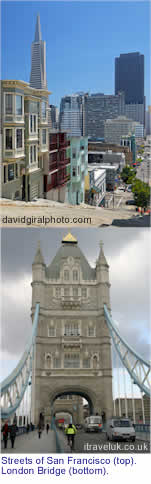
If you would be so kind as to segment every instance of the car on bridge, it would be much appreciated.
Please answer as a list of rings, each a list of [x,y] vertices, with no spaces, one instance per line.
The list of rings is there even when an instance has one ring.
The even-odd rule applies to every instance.
[[[85,432],[90,432],[92,431],[97,432],[101,432],[103,428],[102,416],[98,416],[100,415],[94,416],[95,415],[91,416],[90,416],[85,419],[85,423],[84,426]]]
[[[107,440],[115,440],[119,441],[120,440],[125,440],[123,441],[129,440],[133,442],[135,442],[136,436],[135,429],[130,419],[128,418],[121,418],[115,417],[108,420],[106,426],[106,434]]]

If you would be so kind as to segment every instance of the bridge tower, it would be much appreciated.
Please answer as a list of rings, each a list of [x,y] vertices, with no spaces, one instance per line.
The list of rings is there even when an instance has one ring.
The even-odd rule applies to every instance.
[[[40,303],[39,323],[35,347],[35,352],[32,379],[32,419],[34,423],[38,422],[39,414],[44,412],[50,408],[50,418],[53,412],[53,403],[58,396],[71,394],[80,395],[89,401],[91,413],[105,414],[106,418],[112,414],[112,374],[111,351],[111,342],[108,328],[105,322],[104,313],[104,303],[110,311],[109,293],[110,289],[109,278],[109,267],[104,255],[102,243],[100,245],[100,252],[95,267],[92,268],[79,247],[76,238],[69,234],[62,240],[61,246],[49,266],[45,264],[40,246],[39,244],[32,267],[32,318],[34,314],[36,303]]]

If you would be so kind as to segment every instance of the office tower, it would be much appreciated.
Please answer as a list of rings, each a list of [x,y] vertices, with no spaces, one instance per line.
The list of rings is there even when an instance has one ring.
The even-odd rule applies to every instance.
[[[105,95],[101,93],[95,93],[97,94],[85,95],[84,98],[84,117],[83,115],[84,121],[84,127],[86,135],[92,138],[99,138],[104,139],[104,123],[106,119],[113,119],[124,113],[125,106],[124,95],[122,92],[117,95]]]
[[[59,113],[58,112],[58,108],[54,105],[50,104],[52,105],[49,105],[48,112],[48,128],[50,133],[52,129],[57,129],[58,127],[58,117]]]
[[[148,106],[148,110],[146,112],[146,135],[151,135],[151,106]]]
[[[59,122],[61,131],[66,131],[72,136],[82,136],[83,134],[83,102],[84,94],[82,93],[78,93],[67,96],[66,96],[61,99],[60,108],[60,117]]]
[[[38,14],[37,16],[37,20],[36,24],[35,37],[34,42],[32,42],[31,53],[31,69],[30,82],[30,86],[37,89],[47,89],[46,72],[46,44],[43,40],[42,42],[40,23],[40,18]]]
[[[120,54],[121,57],[115,58],[115,93],[117,96],[118,92],[124,92],[125,96],[125,115],[136,121],[142,122],[142,120],[145,125],[145,110],[144,87],[144,56],[138,52],[133,52],[135,53]]]
[[[136,129],[136,127],[139,132],[143,133],[143,126],[139,123],[127,118],[124,116],[120,116],[115,119],[109,119],[105,121],[105,123],[104,130],[105,134],[104,138],[106,143],[112,143],[120,145],[121,140],[122,136],[124,136],[135,133]]]

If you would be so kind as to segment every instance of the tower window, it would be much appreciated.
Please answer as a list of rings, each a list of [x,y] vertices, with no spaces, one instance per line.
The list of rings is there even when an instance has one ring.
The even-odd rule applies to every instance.
[[[55,337],[56,335],[56,328],[52,327],[49,327],[48,330],[48,337]]]
[[[73,281],[78,281],[78,271],[77,270],[73,270]]]
[[[71,353],[69,354],[65,354],[64,359],[64,368],[80,368],[80,357],[78,353],[76,354]]]
[[[74,323],[67,323],[66,325],[65,323],[64,334],[66,336],[80,336],[80,332],[78,323],[72,324]]]
[[[66,270],[64,272],[64,280],[67,281],[69,280],[69,272],[70,271]]]
[[[88,337],[94,337],[95,335],[95,329],[92,325],[92,327],[88,327]]]

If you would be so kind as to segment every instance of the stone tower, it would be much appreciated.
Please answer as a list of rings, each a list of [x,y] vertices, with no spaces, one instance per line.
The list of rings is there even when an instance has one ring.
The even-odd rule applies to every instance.
[[[111,342],[104,316],[104,302],[110,311],[109,292],[110,288],[109,279],[109,267],[104,255],[102,243],[100,245],[100,251],[95,268],[92,268],[79,247],[77,240],[69,233],[62,241],[61,246],[49,266],[46,266],[39,244],[32,267],[32,317],[33,317],[36,303],[40,302],[40,310],[38,330],[35,347],[35,355],[32,382],[32,420],[37,423],[40,412],[44,412],[49,408],[51,417],[53,410],[53,403],[58,396],[71,394],[80,395],[88,400],[90,407],[90,413],[105,414],[106,418],[112,414],[112,374],[111,351]]]

